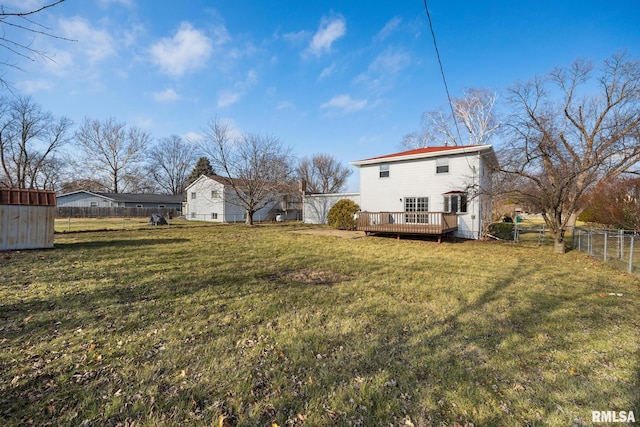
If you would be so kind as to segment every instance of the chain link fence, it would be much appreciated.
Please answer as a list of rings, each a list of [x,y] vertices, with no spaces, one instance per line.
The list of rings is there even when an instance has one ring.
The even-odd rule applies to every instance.
[[[573,233],[572,243],[574,248],[586,253],[593,258],[598,259],[619,269],[627,271],[630,273],[638,273],[640,268],[640,234],[638,231],[576,228]]]
[[[576,227],[568,230],[565,236],[566,242],[574,249],[586,253],[590,256],[621,270],[640,275],[640,231],[601,229],[591,229]],[[553,234],[549,231],[544,223],[525,220],[512,223],[497,223],[493,230],[496,236],[490,236],[503,240],[512,240],[517,243],[530,243],[540,245],[554,245]]]

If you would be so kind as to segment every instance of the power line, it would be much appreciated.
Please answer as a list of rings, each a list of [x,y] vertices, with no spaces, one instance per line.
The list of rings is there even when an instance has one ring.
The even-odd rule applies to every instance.
[[[436,40],[435,33],[433,28],[432,21],[427,4],[427,0],[424,0],[424,5],[430,29],[434,45],[435,50],[441,73],[442,78],[447,96],[453,119],[457,134],[460,141],[462,144],[462,140],[454,109],[452,101],[446,80],[445,75]]]

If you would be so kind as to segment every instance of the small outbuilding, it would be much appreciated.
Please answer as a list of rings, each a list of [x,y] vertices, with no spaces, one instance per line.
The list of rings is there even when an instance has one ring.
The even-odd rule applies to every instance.
[[[56,200],[56,196],[54,191],[28,189],[0,188],[0,250],[12,250],[52,248],[54,243],[54,235]]]

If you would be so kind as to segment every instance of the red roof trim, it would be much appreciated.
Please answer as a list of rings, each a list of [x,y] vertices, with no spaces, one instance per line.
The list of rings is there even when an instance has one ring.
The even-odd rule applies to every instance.
[[[365,161],[400,157],[416,155],[444,152],[457,150],[472,149],[476,149],[480,146],[442,146],[438,147],[429,147],[410,150],[386,155],[365,159],[360,161]]]

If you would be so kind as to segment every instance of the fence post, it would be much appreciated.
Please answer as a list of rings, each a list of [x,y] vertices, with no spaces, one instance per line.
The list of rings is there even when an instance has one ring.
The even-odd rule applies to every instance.
[[[589,230],[587,237],[588,235],[587,249],[589,256],[593,256],[593,230]]]
[[[632,234],[630,237],[630,244],[629,257],[628,272],[632,274],[633,268],[633,258],[634,244],[635,236]]]
[[[581,251],[582,251],[581,243],[582,231],[581,229],[578,235],[578,250]]]
[[[619,230],[618,238],[619,248],[619,259],[624,259],[624,232],[623,230]]]
[[[607,260],[607,245],[608,237],[608,233],[605,229],[604,236],[604,250],[603,261],[606,262]]]

